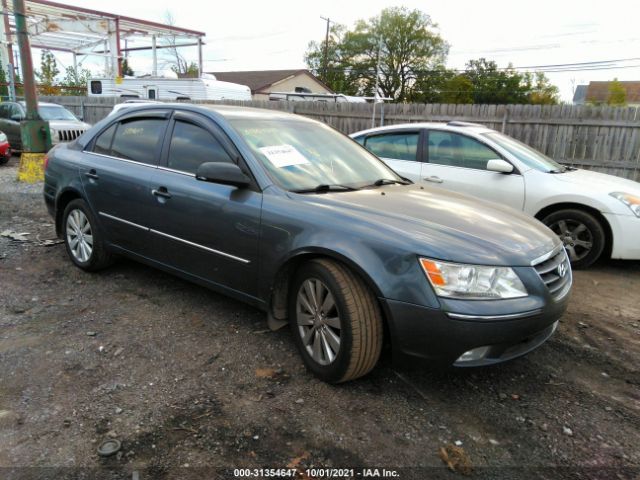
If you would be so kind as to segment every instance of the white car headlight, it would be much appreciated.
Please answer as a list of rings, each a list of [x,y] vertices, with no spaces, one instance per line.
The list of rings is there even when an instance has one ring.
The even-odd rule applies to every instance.
[[[503,299],[523,297],[528,295],[525,287],[516,273],[509,267],[503,267],[481,266],[453,263],[421,258],[420,263],[428,279],[438,296],[451,298],[466,299]]]
[[[7,141],[7,137],[5,133],[0,132],[0,143],[3,143]]]
[[[630,194],[622,192],[614,192],[609,194],[629,207],[634,214],[638,217],[640,217],[640,196]]]

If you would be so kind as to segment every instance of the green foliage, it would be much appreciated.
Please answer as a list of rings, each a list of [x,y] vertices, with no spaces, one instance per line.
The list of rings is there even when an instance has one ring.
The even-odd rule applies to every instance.
[[[122,76],[135,76],[134,72],[128,63],[128,59],[124,57],[121,64]]]
[[[441,94],[440,102],[444,103],[461,104],[469,104],[473,103],[474,85],[468,76],[464,74],[460,74],[450,78],[445,82],[443,90]]]
[[[8,80],[7,75],[3,68],[0,65],[0,99],[3,100],[8,98],[9,94]]]
[[[533,104],[548,105],[554,105],[559,103],[559,90],[557,86],[551,84],[543,72],[535,72],[535,83],[529,95],[529,103]]]
[[[437,26],[428,15],[418,10],[412,10],[402,7],[385,8],[377,17],[358,21],[353,30],[347,30],[344,26],[338,25],[332,28],[329,42],[328,71],[324,74],[324,42],[311,42],[305,56],[309,68],[334,90],[348,94],[374,95],[378,60],[380,65],[379,90],[380,95],[402,101],[409,99],[420,71],[440,67],[444,64],[448,50],[448,46],[436,31]]]
[[[473,85],[473,102],[480,104],[505,104],[528,103],[528,95],[531,89],[531,79],[530,75],[520,73],[514,70],[511,65],[506,69],[498,69],[496,62],[482,58],[475,60],[471,60],[467,63],[465,75],[468,77]]]
[[[60,72],[57,66],[57,62],[53,54],[47,50],[43,50],[41,53],[41,61],[40,70],[36,71],[35,75],[42,86],[51,87],[54,83],[57,76]]]
[[[335,24],[330,27],[327,54],[327,67],[325,71],[325,42],[318,42],[312,41],[308,44],[307,51],[305,55],[305,61],[311,71],[334,91],[350,95],[358,95],[360,87],[360,78],[359,73],[352,70],[353,60],[350,55],[352,53],[344,47],[348,46],[345,40],[346,29],[343,25]]]
[[[496,62],[481,58],[468,61],[464,72],[446,69],[445,64],[449,46],[437,33],[437,26],[428,15],[418,10],[409,10],[405,8],[388,8],[369,20],[359,20],[353,29],[340,25],[333,25],[330,32],[328,43],[311,41],[304,57],[309,69],[335,91],[351,95],[374,95],[379,54],[380,73],[378,94],[402,102],[447,103],[512,104],[516,103],[555,104],[559,102],[558,88],[551,84],[543,73],[520,73],[512,67],[498,68]],[[327,67],[325,70],[325,46],[327,46]]]
[[[82,90],[87,88],[88,83],[92,76],[92,74],[90,70],[82,68],[82,64],[78,64],[77,70],[70,66],[65,68],[65,75],[60,85],[61,88],[59,93],[65,95],[77,95],[84,94]]]
[[[617,78],[613,78],[615,79],[609,83],[608,93],[607,104],[611,106],[626,106],[627,103],[626,98],[626,91],[621,82]]]
[[[199,70],[198,65],[194,62],[187,64],[186,62],[180,65],[176,64],[171,66],[171,70],[180,78],[199,78]]]

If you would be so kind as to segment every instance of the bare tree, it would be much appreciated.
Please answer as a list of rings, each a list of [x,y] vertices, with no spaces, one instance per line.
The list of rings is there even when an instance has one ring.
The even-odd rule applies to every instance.
[[[179,49],[178,36],[174,34],[161,38],[161,44],[166,48],[163,48],[164,66],[169,66],[170,69],[180,77],[198,77],[200,72],[196,63],[192,61],[190,62],[180,53]],[[167,10],[164,16],[164,23],[169,26],[176,26],[175,18],[171,12]]]

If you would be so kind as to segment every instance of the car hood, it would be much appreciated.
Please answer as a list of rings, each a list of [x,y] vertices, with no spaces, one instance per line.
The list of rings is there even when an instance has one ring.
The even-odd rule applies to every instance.
[[[614,192],[623,192],[636,195],[640,195],[640,183],[627,179],[592,171],[577,169],[578,170],[569,171],[559,174],[551,174],[556,180],[582,187],[587,191],[592,193],[595,191],[607,194]]]
[[[428,255],[438,259],[477,264],[494,265],[528,266],[535,259],[551,251],[560,243],[554,233],[538,221],[514,209],[441,189],[416,186],[400,186],[394,185],[373,189],[310,195],[297,195],[305,201],[330,210],[333,218],[344,216],[354,228],[365,223],[374,236],[385,237],[390,241],[402,241],[407,247],[411,244],[417,254]]]
[[[90,125],[84,122],[79,121],[63,120],[52,120],[48,122],[50,127],[58,130],[79,130],[77,129],[88,130],[90,127]]]

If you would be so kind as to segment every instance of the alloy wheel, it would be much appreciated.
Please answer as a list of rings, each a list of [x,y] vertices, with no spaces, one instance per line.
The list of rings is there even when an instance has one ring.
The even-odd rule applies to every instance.
[[[331,364],[336,358],[339,352],[341,343],[341,322],[334,297],[326,285],[317,278],[309,278],[302,283],[298,292],[296,302],[296,320],[298,328],[298,332],[301,337],[303,346],[314,361],[323,366]]]
[[[67,218],[66,235],[69,248],[74,258],[79,262],[84,263],[88,261],[91,257],[93,249],[93,237],[91,225],[88,218],[82,210],[78,209],[73,209],[69,214]]]
[[[586,257],[591,251],[593,247],[593,234],[589,228],[583,223],[577,220],[569,219],[564,220],[559,220],[548,225],[550,229],[556,233],[563,243],[569,255],[571,262],[576,262]]]

